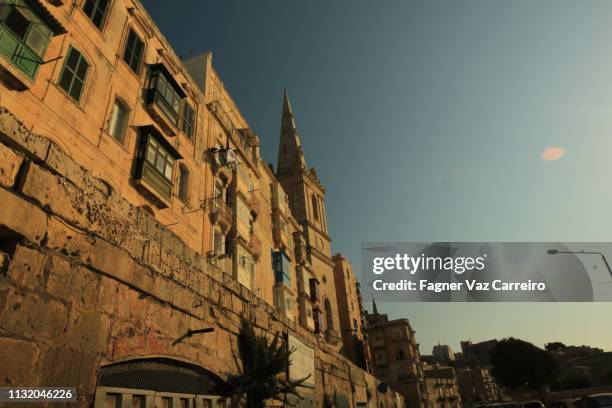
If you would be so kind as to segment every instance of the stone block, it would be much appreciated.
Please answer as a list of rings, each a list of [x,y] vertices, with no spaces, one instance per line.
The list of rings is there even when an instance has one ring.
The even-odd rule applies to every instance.
[[[79,310],[71,317],[66,334],[66,342],[75,350],[96,352],[100,353],[106,349],[107,341],[110,329],[110,320],[107,315],[93,311]]]
[[[45,161],[46,165],[55,172],[69,180],[76,185],[82,188],[85,184],[85,179],[93,177],[85,169],[78,164],[54,143],[51,143]]]
[[[34,386],[40,384],[36,367],[40,357],[40,352],[39,348],[35,343],[3,337],[0,337],[0,360],[2,363],[2,368],[0,371],[0,386]]]
[[[29,167],[26,178],[21,190],[23,194],[37,202],[43,207],[48,209],[55,214],[60,216],[66,220],[79,226],[84,228],[88,226],[87,209],[83,197],[82,192],[79,192],[76,186],[66,181],[33,163]]]
[[[14,152],[14,151],[5,145],[0,143],[0,185],[4,186],[11,189],[15,184],[18,172],[23,161],[23,157]]]
[[[0,252],[0,276],[5,276],[7,273],[9,265],[10,260],[10,256],[4,252]]]
[[[30,157],[40,161],[45,159],[49,148],[50,142],[47,138],[34,134],[27,129],[14,115],[4,108],[0,108],[0,140],[9,145],[17,148]]]
[[[113,279],[101,275],[98,294],[97,305],[99,310],[110,315],[114,315],[117,305],[117,298],[119,282]]]
[[[47,224],[47,214],[38,207],[22,198],[9,191],[0,188],[0,203],[2,203],[2,211],[0,211],[0,233],[4,231],[5,234],[10,235],[22,236],[34,243],[40,243],[46,234]]]
[[[45,263],[46,255],[37,250],[20,245],[18,245],[15,250],[7,272],[8,277],[18,284],[33,289],[43,288],[45,284],[45,277],[43,267]]]
[[[6,293],[6,298],[3,310],[0,313],[0,329],[10,334],[16,335],[39,342],[53,344],[59,344],[63,339],[68,320],[68,311],[66,307],[63,303],[54,300],[41,298],[31,293],[21,293],[9,288]]]
[[[99,280],[99,275],[90,271],[85,268],[72,264],[71,262],[59,255],[51,255],[47,261],[45,268],[45,272],[48,277],[47,288],[48,293],[57,297],[75,302],[84,307],[93,308],[97,303]]]

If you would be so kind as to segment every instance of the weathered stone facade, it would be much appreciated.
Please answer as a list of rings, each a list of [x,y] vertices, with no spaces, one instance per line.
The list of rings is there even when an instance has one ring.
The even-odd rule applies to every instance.
[[[271,336],[278,331],[296,339],[314,353],[314,387],[306,391],[306,405],[401,406],[403,400],[393,391],[378,390],[380,382],[342,355],[341,321],[324,201],[325,191],[314,169],[307,169],[288,98],[284,96],[279,163],[276,173],[259,155],[259,136],[250,128],[213,67],[211,53],[181,61],[137,0],[79,0],[75,1],[10,0],[0,5],[0,356],[6,363],[0,371],[0,385],[33,386],[76,386],[82,406],[122,392],[94,395],[110,387],[109,372],[150,363],[157,375],[173,366],[183,374],[209,380],[216,388],[239,369],[235,344],[240,316],[252,316],[259,330]],[[214,332],[193,335],[192,330],[214,328]],[[153,390],[142,384],[141,397]],[[154,394],[154,398],[181,398]]]
[[[77,386],[82,407],[88,405],[94,397],[97,376],[101,366],[127,360],[162,356],[200,366],[222,378],[237,370],[237,363],[233,356],[239,316],[253,314],[258,328],[267,333],[290,331],[315,349],[316,375],[315,397],[322,405],[325,396],[344,395],[353,407],[360,403],[389,406],[402,403],[393,392],[378,393],[377,380],[328,347],[324,340],[279,314],[276,309],[236,282],[232,277],[209,265],[206,257],[192,250],[172,232],[158,223],[146,210],[132,206],[104,183],[60,151],[52,142],[27,130],[4,108],[0,113],[0,153],[3,157],[0,196],[0,246],[2,254],[0,285],[0,352],[3,363],[1,385]],[[189,331],[211,326],[215,332],[191,337],[173,346],[174,341]]]

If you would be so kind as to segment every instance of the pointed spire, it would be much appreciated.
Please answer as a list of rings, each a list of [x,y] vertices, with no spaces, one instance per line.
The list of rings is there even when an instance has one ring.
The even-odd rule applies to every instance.
[[[281,178],[286,175],[290,175],[302,171],[307,168],[302,149],[300,140],[287,91],[285,88],[283,98],[283,105],[281,125],[281,130],[277,168],[277,176]]]
[[[373,312],[373,314],[377,315],[378,313],[378,311],[376,303],[373,294],[372,296]]]
[[[294,117],[289,99],[286,88],[284,88],[283,104],[282,121],[282,127],[296,130],[295,118]]]

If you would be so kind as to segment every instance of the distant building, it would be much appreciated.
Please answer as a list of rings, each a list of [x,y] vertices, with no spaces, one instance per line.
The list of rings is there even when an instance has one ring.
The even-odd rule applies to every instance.
[[[460,392],[463,404],[469,404],[477,402],[492,402],[500,399],[500,391],[489,369],[477,366],[469,367],[457,368],[456,373],[460,389]]]
[[[498,342],[495,338],[491,340],[485,341],[477,343],[473,343],[470,341],[463,341],[460,343],[461,345],[463,356],[463,361],[471,363],[477,363],[483,366],[488,366],[490,361],[489,357],[489,353],[491,352]]]
[[[425,389],[426,391],[427,407],[452,408],[458,408],[462,407],[462,403],[459,385],[454,368],[445,366],[426,364],[423,368]]]
[[[401,319],[389,320],[387,314],[379,314],[375,301],[372,314],[366,314],[368,339],[372,357],[372,373],[380,380],[387,383],[395,390],[402,394],[408,407],[427,407],[428,405],[420,355],[414,332],[409,323],[408,319]]]
[[[449,345],[442,345],[438,344],[433,347],[433,353],[432,351],[434,361],[440,363],[444,363],[456,360],[455,359],[455,355],[452,349]]]

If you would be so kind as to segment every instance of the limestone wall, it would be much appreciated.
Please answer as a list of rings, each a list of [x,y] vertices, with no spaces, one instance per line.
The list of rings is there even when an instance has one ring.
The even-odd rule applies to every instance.
[[[269,333],[289,330],[303,341],[315,347],[316,394],[320,407],[325,394],[343,393],[353,406],[370,398],[370,406],[393,406],[396,401],[392,392],[377,394],[375,379],[326,347],[324,343],[293,322],[286,321],[268,304],[207,263],[206,259],[192,250],[172,232],[162,226],[144,210],[132,206],[107,185],[71,159],[57,146],[45,138],[29,132],[10,112],[0,107],[0,360],[2,364],[0,386],[77,386],[82,406],[87,406],[93,397],[99,366],[119,361],[148,356],[165,356],[199,365],[223,378],[237,370],[235,339],[240,315],[253,314],[259,328]],[[213,326],[215,332],[189,338],[173,347],[171,343],[189,330]]]

